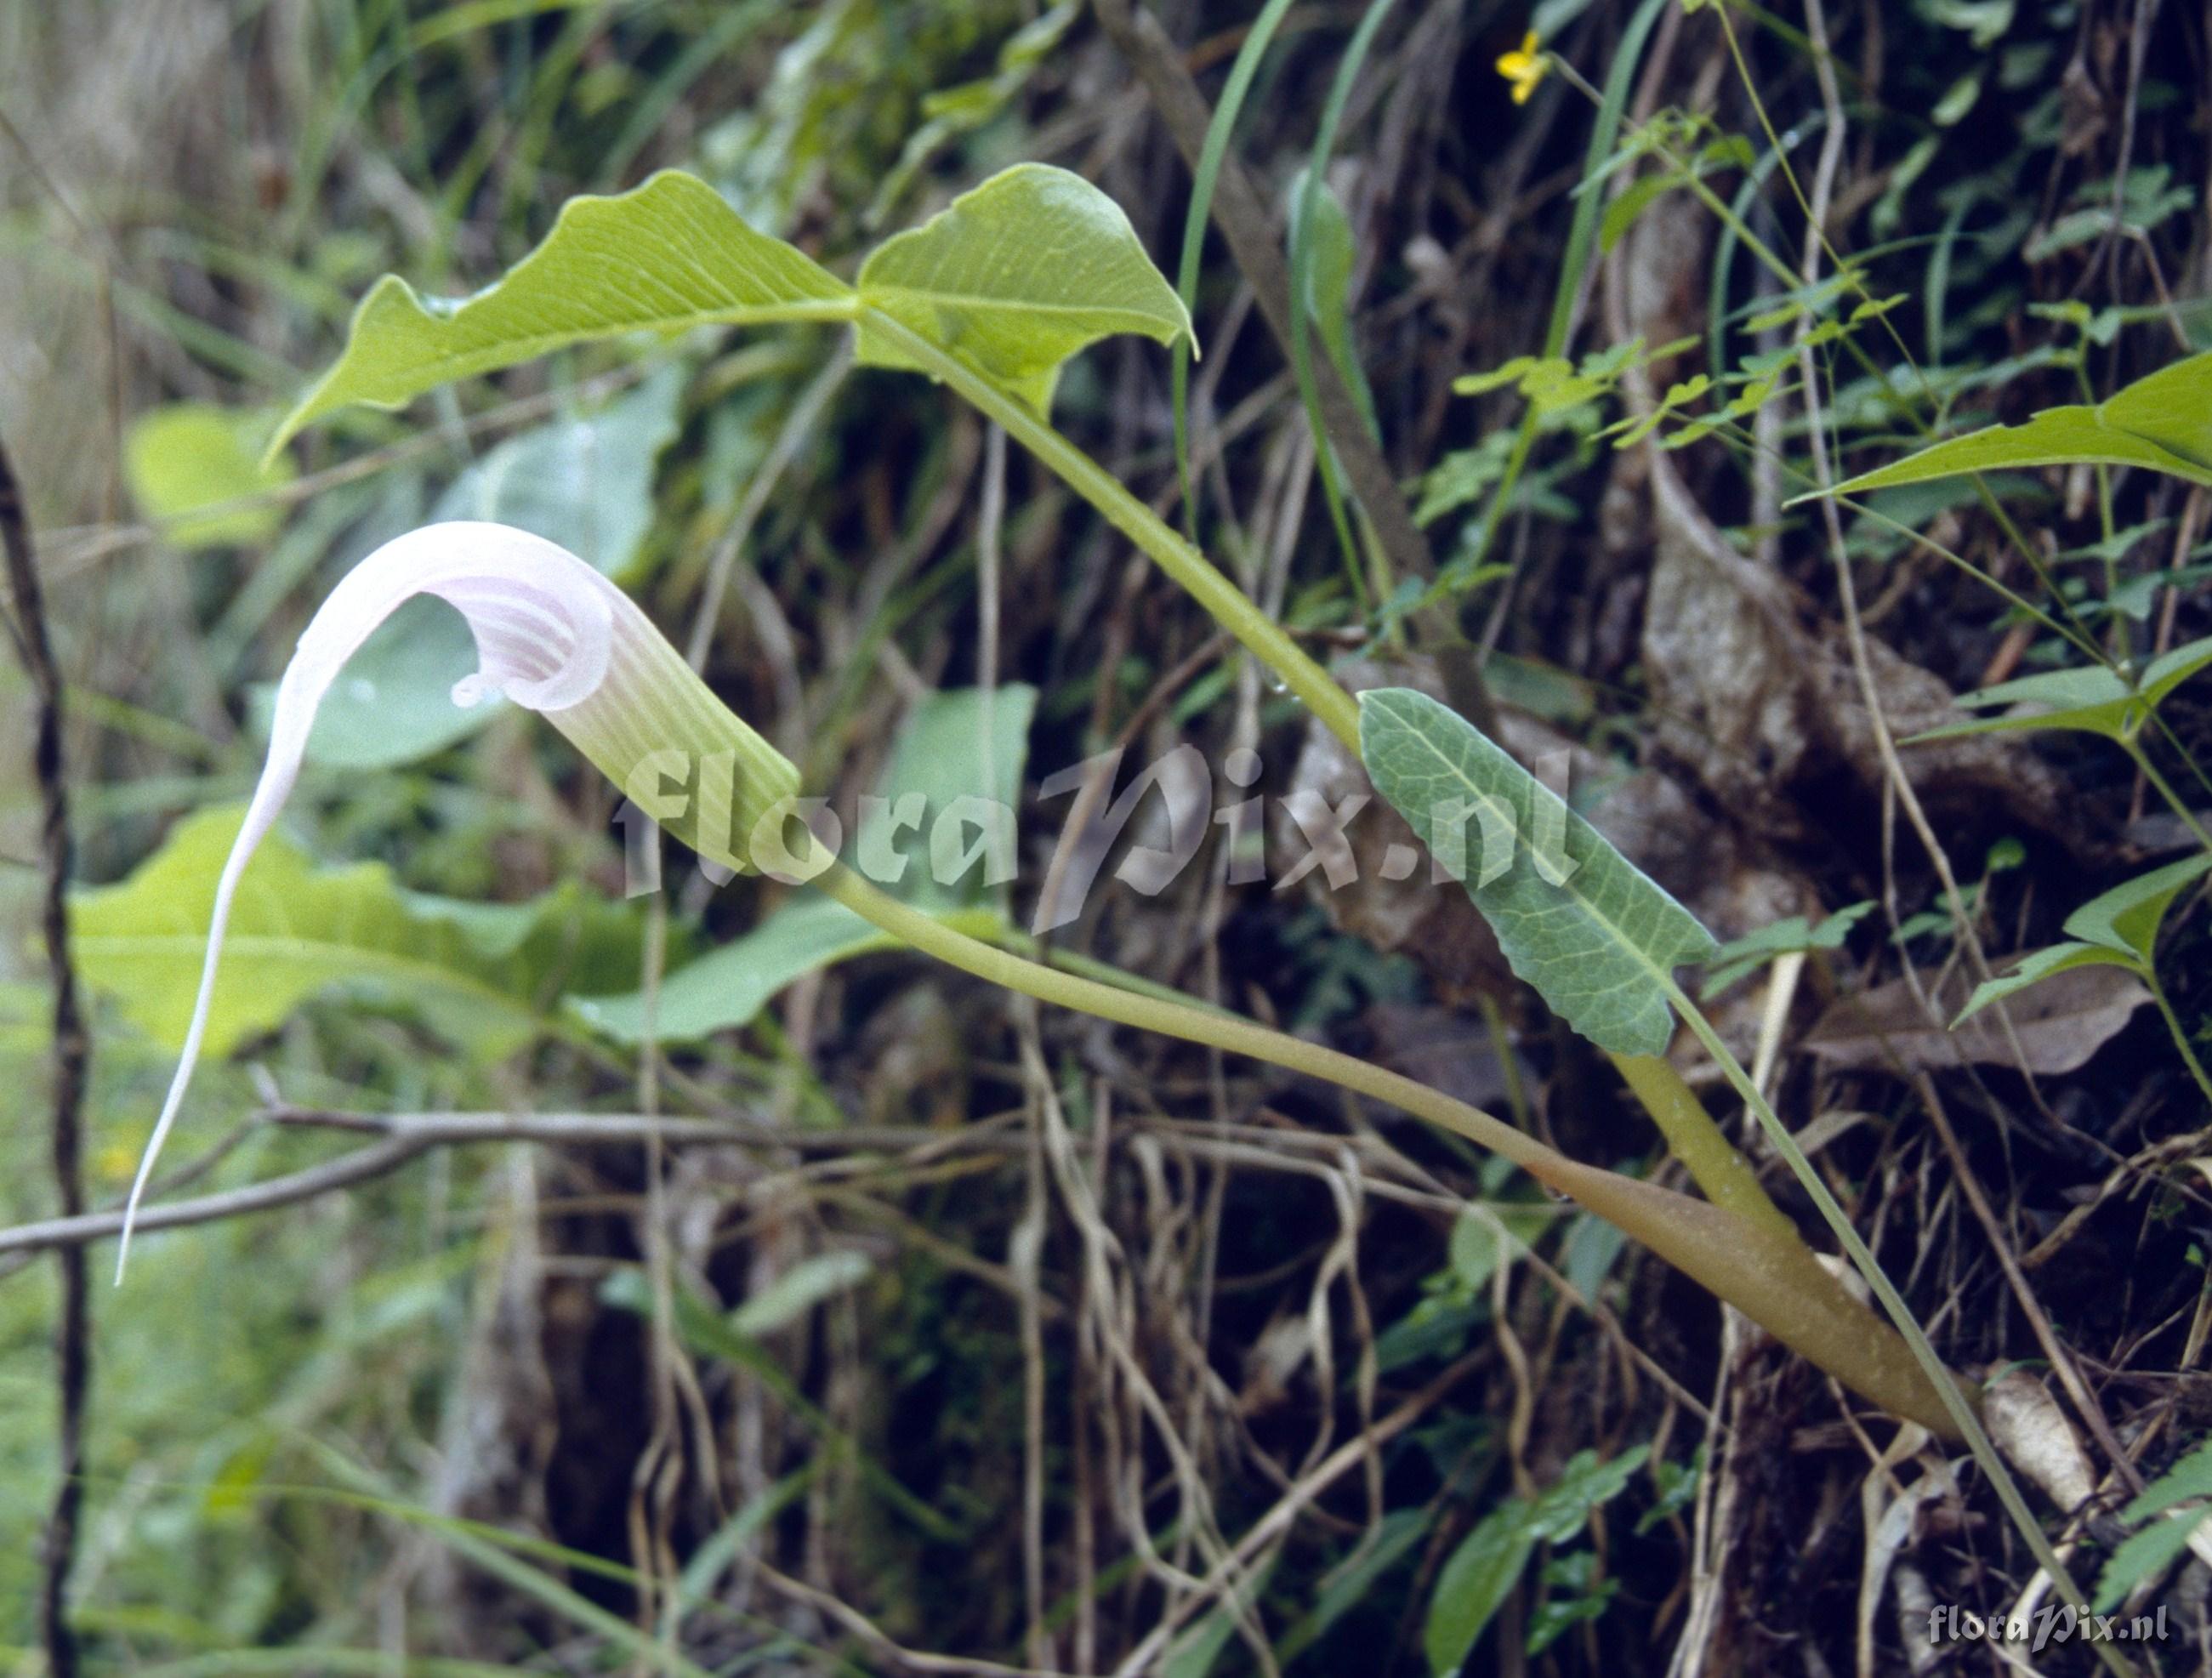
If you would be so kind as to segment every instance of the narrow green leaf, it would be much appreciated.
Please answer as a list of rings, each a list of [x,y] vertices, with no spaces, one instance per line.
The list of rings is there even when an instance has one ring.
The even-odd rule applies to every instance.
[[[866,365],[909,368],[913,364],[882,332],[871,329],[867,310],[878,311],[959,357],[1042,414],[1047,410],[1061,363],[1094,342],[1121,332],[1139,333],[1165,344],[1194,337],[1182,301],[1149,258],[1121,209],[1099,190],[1066,170],[1024,163],[1002,172],[959,198],[928,222],[884,242],[860,269],[860,359]]]
[[[1681,905],[1623,857],[1603,836],[1474,727],[1440,703],[1413,690],[1387,688],[1360,695],[1362,755],[1376,789],[1411,823],[1445,871],[1457,873],[1493,929],[1514,970],[1582,1034],[1610,1052],[1630,1055],[1662,1054],[1673,1033],[1668,991],[1675,966],[1710,959],[1717,946],[1710,933]]]
[[[2069,936],[2136,958],[2147,969],[2152,963],[2160,925],[2172,902],[2185,888],[2212,869],[2212,853],[2201,853],[2148,872],[2106,891],[2075,911],[2063,924]]]
[[[1176,277],[1176,292],[1188,317],[1195,310],[1205,228],[1238,117],[1266,52],[1290,7],[1291,0],[1268,0],[1249,26],[1208,126],[1193,178]],[[1171,395],[1178,478],[1182,491],[1186,532],[1196,545],[1199,487],[1194,481],[1190,460],[1188,402],[1190,355],[1189,340],[1174,345],[1171,370]]]
[[[1802,915],[1789,916],[1721,946],[1714,954],[1699,995],[1707,1001],[1777,957],[1786,953],[1839,948],[1850,928],[1875,907],[1870,901],[1850,905],[1825,918],[1816,928]]]
[[[1510,1499],[1476,1525],[1447,1561],[1438,1578],[1423,1637],[1432,1678],[1447,1678],[1456,1672],[1522,1573],[1537,1541],[1563,1542],[1580,1533],[1591,1511],[1617,1496],[1649,1456],[1649,1446],[1639,1446],[1603,1462],[1588,1449],[1579,1452],[1564,1467],[1559,1480],[1534,1499]]]
[[[410,1007],[441,1036],[489,1060],[514,1051],[544,1028],[537,999],[560,990],[633,983],[638,945],[632,917],[570,888],[518,911],[528,920],[469,919],[471,909],[404,892],[380,862],[319,870],[280,832],[263,844],[241,881],[209,1018],[204,1051],[217,1055],[283,1022],[304,1000],[339,985]],[[76,951],[88,982],[118,999],[125,1016],[154,1040],[173,1049],[183,1043],[197,991],[216,882],[243,815],[237,806],[204,810],[179,823],[161,848],[125,881],[78,894],[70,910]]]
[[[667,976],[660,985],[653,1020],[653,1037],[664,1044],[692,1042],[750,1024],[780,991],[806,974],[860,956],[901,947],[899,941],[835,902],[810,893],[779,909],[752,930]],[[637,1043],[646,1037],[647,1012],[642,991],[617,995],[570,998],[570,1007],[587,1025],[619,1043]],[[958,930],[988,940],[1004,930],[1004,918],[994,909],[944,909],[937,917]]]
[[[1303,174],[1293,186],[1291,198],[1294,249],[1299,242],[1299,218],[1310,201],[1313,215],[1304,305],[1331,362],[1358,404],[1368,432],[1379,441],[1380,429],[1375,402],[1352,336],[1349,297],[1356,253],[1352,228],[1344,205],[1323,179],[1310,196],[1303,191]]]
[[[271,502],[228,507],[225,511],[203,512],[283,487],[296,476],[290,461],[260,459],[260,445],[270,416],[198,403],[181,403],[150,409],[131,422],[125,440],[123,468],[132,496],[144,517],[164,526],[163,538],[183,550],[260,543],[275,535],[283,520],[283,508]]]
[[[872,1273],[873,1266],[864,1254],[850,1249],[835,1249],[799,1259],[763,1289],[750,1295],[728,1315],[729,1327],[743,1336],[757,1339],[771,1334],[793,1324],[824,1302],[858,1286]]]
[[[564,345],[639,331],[672,333],[705,325],[845,319],[852,313],[851,289],[794,247],[751,229],[713,187],[693,175],[667,170],[620,197],[578,197],[567,203],[546,240],[499,281],[463,300],[425,300],[397,275],[380,279],[356,311],[343,356],[305,395],[276,432],[272,453],[305,426],[338,409],[358,403],[391,409],[442,384],[515,364]]]
[[[2097,1614],[2111,1614],[2138,1584],[2163,1571],[2184,1553],[2195,1529],[2209,1517],[2203,1508],[2194,1508],[2162,1515],[2122,1541],[2108,1559],[2100,1574],[2092,1610]]]
[[[2065,405],[2040,412],[2021,425],[1993,427],[1935,445],[1889,465],[1850,479],[1825,494],[1852,494],[1962,473],[2084,463],[2139,466],[2212,485],[2212,351],[2179,361],[2127,386],[2100,405]]]
[[[2144,704],[2153,708],[2182,683],[2212,663],[2212,637],[2205,637],[2172,649],[2158,658],[2147,668],[2138,685],[2138,695]]]
[[[1438,1576],[1424,1630],[1424,1648],[1432,1678],[1453,1678],[1523,1572],[1535,1545],[1527,1504],[1516,1498],[1483,1517],[1455,1550]]]
[[[2113,965],[2139,971],[2139,964],[2127,955],[2089,943],[2068,942],[2039,951],[2021,960],[2011,973],[1994,977],[1979,984],[1952,1024],[1953,1031],[1986,1007],[2062,972],[2088,966]]]
[[[2212,1497],[2212,1440],[2206,1441],[2178,1461],[2171,1469],[2143,1489],[2120,1513],[2124,1521],[2149,1523],[2116,1548],[2100,1575],[2094,1611],[2110,1613],[2139,1583],[2160,1571],[2181,1553],[2194,1529],[2208,1517],[2206,1508],[2190,1500]]]

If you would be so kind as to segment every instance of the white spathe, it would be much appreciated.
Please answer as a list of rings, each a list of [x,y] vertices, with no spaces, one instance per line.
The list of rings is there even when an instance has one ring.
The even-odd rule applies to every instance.
[[[217,885],[198,992],[179,1060],[126,1203],[116,1276],[121,1281],[137,1212],[155,1163],[175,1121],[200,1052],[232,903],[246,866],[295,786],[319,706],[348,660],[399,605],[422,593],[440,597],[463,614],[477,646],[479,670],[455,684],[452,697],[464,707],[500,696],[542,714],[619,786],[628,786],[638,768],[677,749],[695,761],[720,751],[734,756],[739,780],[730,814],[740,835],[799,785],[796,769],[719,701],[637,605],[603,575],[559,544],[520,529],[488,522],[455,521],[422,526],[368,554],[331,592],[303,632],[278,687],[265,765]],[[699,833],[696,810],[669,828],[717,861],[744,866],[728,836]]]

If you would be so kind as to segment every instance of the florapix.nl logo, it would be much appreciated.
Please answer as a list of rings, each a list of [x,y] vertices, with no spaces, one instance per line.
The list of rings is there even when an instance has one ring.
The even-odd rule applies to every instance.
[[[1363,876],[1353,830],[1376,802],[1364,787],[1332,799],[1313,785],[1263,793],[1264,760],[1250,747],[1232,748],[1216,763],[1186,743],[1123,777],[1126,749],[1107,751],[1043,777],[1034,799],[1040,814],[1064,799],[1049,852],[1025,842],[1021,812],[1014,804],[969,793],[934,802],[925,791],[891,788],[843,800],[793,796],[776,800],[743,833],[735,830],[738,772],[734,757],[668,748],[645,755],[627,778],[615,821],[623,830],[627,895],[653,893],[663,887],[660,831],[668,829],[691,844],[699,873],[718,887],[735,873],[712,854],[743,858],[753,870],[785,884],[805,884],[841,861],[878,885],[896,889],[918,868],[945,892],[1014,884],[1026,858],[1045,857],[1030,931],[1040,935],[1073,922],[1103,878],[1147,897],[1163,893],[1197,860],[1211,831],[1223,832],[1227,883],[1286,891],[1317,873],[1328,891],[1344,890]],[[1374,871],[1386,881],[1410,881],[1425,867],[1430,882],[1486,886],[1525,863],[1546,885],[1562,885],[1581,866],[1569,851],[1568,752],[1558,751],[1530,763],[1534,779],[1520,801],[1474,789],[1437,799],[1425,812],[1419,846],[1395,838],[1383,845]]]

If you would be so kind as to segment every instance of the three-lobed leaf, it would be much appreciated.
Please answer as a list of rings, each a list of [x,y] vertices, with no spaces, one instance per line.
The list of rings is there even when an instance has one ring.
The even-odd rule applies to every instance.
[[[1662,1054],[1672,1036],[1672,970],[1712,958],[1716,942],[1697,919],[1498,746],[1448,708],[1415,690],[1383,688],[1360,695],[1362,757],[1375,787],[1465,885],[1516,973],[1576,1030],[1606,1050],[1629,1055]]]
[[[565,205],[546,240],[498,281],[464,300],[426,300],[398,275],[380,279],[356,312],[343,354],[288,415],[270,446],[272,453],[308,423],[354,403],[391,409],[445,383],[513,365],[568,344],[640,331],[669,334],[702,325],[849,318],[851,289],[795,247],[753,230],[712,186],[693,175],[665,170],[624,195],[574,198]]]
[[[953,353],[1040,413],[1046,411],[1062,363],[1093,342],[1119,333],[1139,333],[1167,344],[1194,335],[1179,296],[1151,260],[1120,206],[1081,177],[1048,165],[1022,164],[1001,172],[957,198],[927,223],[890,238],[870,254],[860,270],[859,357],[865,364],[910,369],[915,363],[870,316],[875,311]]]
[[[2121,884],[2078,908],[2063,925],[2071,940],[2034,952],[2022,959],[2011,972],[1982,982],[1953,1024],[1954,1028],[1987,1006],[2064,971],[2092,965],[2118,966],[2147,979],[2152,976],[2157,939],[2166,914],[2180,892],[2212,870],[2212,853],[2200,853]]]
[[[306,425],[355,403],[391,409],[445,383],[507,367],[568,344],[644,331],[666,335],[703,325],[857,320],[863,362],[911,369],[915,361],[896,340],[902,328],[954,355],[1042,414],[1064,362],[1101,337],[1133,331],[1167,343],[1193,336],[1188,315],[1114,201],[1077,175],[1047,165],[1023,164],[989,178],[924,225],[889,239],[862,263],[857,291],[791,245],[754,230],[708,182],[678,171],[663,171],[627,194],[572,198],[544,241],[500,280],[465,299],[427,301],[398,275],[380,279],[356,311],[343,354],[287,416],[269,447],[271,455]]]
[[[2212,351],[2183,359],[2136,381],[2095,407],[2075,404],[2044,410],[2021,425],[1992,427],[1932,446],[1883,468],[1849,479],[1826,494],[1855,494],[1958,474],[2075,464],[2141,466],[2203,484],[2212,484]]]
[[[2037,673],[1962,695],[1954,702],[1965,709],[1985,710],[2002,706],[2033,708],[1927,731],[1905,741],[1909,745],[1984,733],[2055,730],[2092,733],[2125,745],[2138,734],[2162,701],[2184,682],[2212,664],[2212,637],[2205,637],[2167,651],[2132,679],[2101,665]]]

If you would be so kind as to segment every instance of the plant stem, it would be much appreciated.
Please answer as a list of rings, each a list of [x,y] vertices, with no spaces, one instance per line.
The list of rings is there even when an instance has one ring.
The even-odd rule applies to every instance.
[[[829,895],[912,946],[988,981],[1049,1003],[1276,1064],[1382,1100],[1492,1150],[1618,1225],[1814,1362],[1892,1411],[1954,1438],[1972,1411],[1915,1324],[1912,1343],[1888,1334],[1843,1290],[1770,1201],[1767,1216],[1742,1207],[1766,1197],[1699,1103],[1664,1100],[1669,1119],[1689,1141],[1685,1160],[1698,1158],[1729,1204],[1705,1205],[1570,1159],[1489,1115],[1359,1060],[1231,1017],[1225,1018],[1051,970],[969,938],[891,898],[834,862],[816,883]],[[860,305],[868,324],[921,370],[942,380],[993,419],[1139,545],[1249,649],[1356,755],[1360,750],[1358,703],[1229,580],[1103,470],[1029,408],[957,357],[888,315]],[[1714,1248],[1732,1230],[1745,1247],[1735,1254]],[[1696,1232],[1697,1213],[1710,1213],[1723,1223]],[[1836,1208],[1850,1246],[1864,1249]]]
[[[2196,1053],[2163,986],[2152,966],[2146,961],[2141,970],[2186,1067],[2209,1105],[2212,1105],[2212,1080]]]
[[[1000,426],[1139,546],[1277,676],[1355,755],[1358,751],[1358,712],[1352,697],[1227,577],[1120,483],[1017,398],[1012,397],[956,356],[883,312],[860,306],[869,331],[896,346],[914,365],[950,386]]]
[[[1610,1055],[1613,1063],[1704,1194],[1715,1203],[1796,1237],[1796,1227],[1768,1196],[1749,1162],[1730,1141],[1670,1062],[1662,1056]]]
[[[828,895],[907,945],[986,981],[1050,1004],[1267,1062],[1383,1101],[1503,1155],[1541,1183],[1621,1229],[1813,1362],[1887,1409],[1951,1438],[1958,1432],[1954,1414],[1902,1341],[1850,1295],[1784,1220],[1784,1226],[1572,1160],[1492,1116],[1358,1059],[1256,1024],[1046,968],[975,939],[886,895],[834,860],[812,882]]]
[[[1670,983],[1671,1000],[1678,1012],[1747,1104],[1894,1323],[1942,1402],[1958,1436],[1966,1444],[2040,1566],[2072,1605],[2081,1606],[2088,1599],[2073,1581],[1984,1428],[1973,1401],[1947,1370],[1917,1321],[1801,1147],[1743,1067],[1686,994]]]
[[[2186,805],[2164,775],[2156,769],[2137,736],[2122,736],[2121,742],[2139,770],[2160,794],[2196,840],[2208,851],[2212,851],[2212,838],[2198,818]]]

